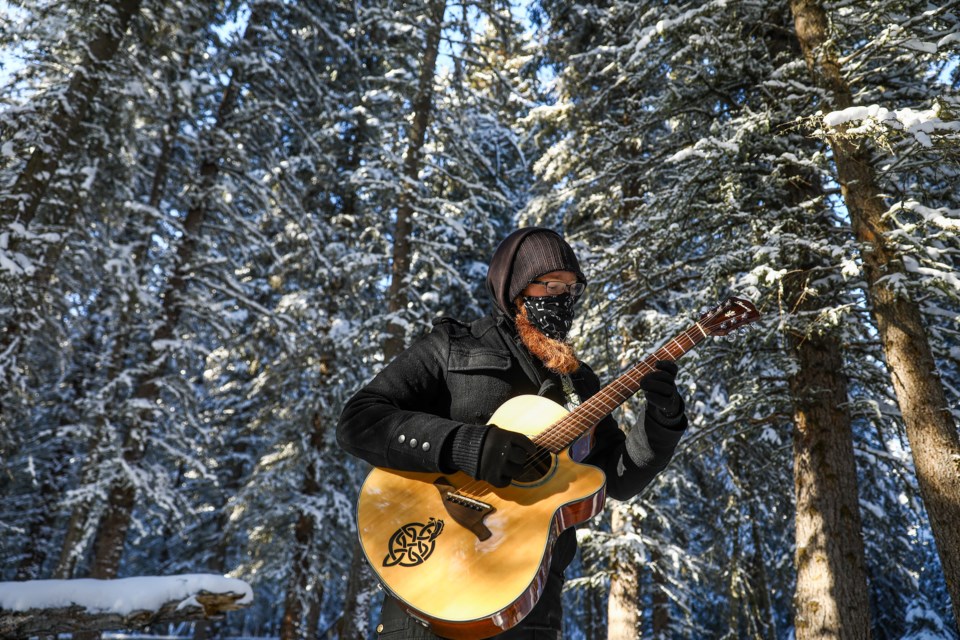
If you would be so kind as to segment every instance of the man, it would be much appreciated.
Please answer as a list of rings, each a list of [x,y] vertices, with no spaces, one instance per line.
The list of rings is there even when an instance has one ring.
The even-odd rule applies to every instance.
[[[433,330],[402,353],[347,403],[338,426],[338,441],[345,450],[378,467],[448,474],[458,471],[501,488],[519,476],[537,448],[526,436],[486,423],[499,406],[512,397],[523,394],[542,395],[571,408],[600,390],[598,378],[588,366],[578,360],[566,338],[574,318],[575,306],[587,282],[572,248],[555,231],[531,226],[513,232],[498,246],[489,266],[486,285],[496,307],[494,314],[468,324],[445,318],[435,322]],[[571,447],[573,457],[605,471],[607,496],[620,500],[632,498],[666,466],[687,424],[683,401],[675,385],[677,366],[672,362],[661,362],[641,383],[647,402],[644,424],[625,435],[609,415]],[[576,552],[576,532],[568,528],[556,540],[547,581],[538,603],[518,625],[495,637],[505,639],[557,639],[561,638],[563,572]],[[381,638],[426,639],[438,637],[408,617],[387,594],[378,631]]]

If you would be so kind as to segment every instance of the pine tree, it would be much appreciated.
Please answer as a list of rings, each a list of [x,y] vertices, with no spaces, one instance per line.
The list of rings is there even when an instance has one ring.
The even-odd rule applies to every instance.
[[[371,112],[389,133],[368,149],[373,153],[353,178],[373,203],[397,203],[376,213],[392,223],[389,250],[390,279],[379,304],[391,310],[387,329],[390,337],[376,353],[377,361],[388,362],[399,348],[425,331],[433,318],[445,314],[468,321],[490,310],[483,284],[486,264],[523,199],[523,187],[529,175],[522,159],[526,144],[510,126],[531,103],[533,66],[524,67],[523,41],[512,40],[521,30],[509,12],[493,4],[481,3],[464,8],[462,16],[441,13],[441,2],[421,20],[406,16],[402,22],[421,22],[414,38],[397,39],[394,47],[381,52],[385,59],[399,61],[384,68],[390,77],[405,77],[409,83],[399,86],[380,77],[367,77],[371,92],[385,85],[395,99],[381,99],[377,111]],[[369,588],[356,584],[367,577],[353,572],[346,592],[355,600],[345,602],[343,631],[367,616],[372,599]],[[433,50],[450,52],[432,64],[430,55],[419,57],[416,52]],[[384,24],[398,23],[395,16]]]
[[[41,447],[39,474],[54,479],[57,487],[45,495],[40,517],[51,531],[62,500],[71,501],[84,490],[74,486],[76,470],[66,463],[86,459],[85,468],[92,471],[99,464],[98,447],[108,447],[102,404],[111,402],[125,382],[121,374],[129,355],[126,338],[136,333],[135,321],[126,325],[131,310],[146,300],[140,293],[137,278],[145,272],[146,233],[139,225],[147,197],[137,189],[151,176],[150,164],[129,161],[149,159],[149,152],[139,157],[139,145],[124,137],[134,125],[133,106],[144,100],[155,86],[132,61],[153,24],[139,16],[129,22],[127,44],[108,67],[98,63],[97,82],[112,90],[88,95],[82,123],[73,133],[85,142],[80,146],[73,138],[52,160],[60,167],[33,219],[30,228],[57,232],[37,247],[37,266],[31,269],[22,292],[43,303],[29,312],[43,316],[43,325],[18,325],[23,339],[17,348],[21,358],[17,368],[28,374],[32,392],[20,406],[21,415],[6,411],[4,425],[20,425],[21,433],[53,435]],[[45,20],[31,25],[37,39],[71,33],[67,41],[82,38],[91,16],[83,12],[38,15]],[[69,575],[74,564],[73,544],[85,535],[82,522],[70,523],[63,562]],[[55,558],[54,547],[62,539],[55,532],[31,550],[38,560]],[[37,450],[21,452],[11,465],[19,472]],[[142,118],[144,141],[153,133],[149,118]],[[70,380],[71,393],[66,396],[61,392],[62,380]],[[123,324],[119,336],[113,332],[116,318]],[[40,63],[24,72],[28,76],[44,66]],[[31,101],[42,101],[43,93],[30,94]],[[43,574],[50,570],[41,564],[33,568]],[[63,25],[65,17],[76,21],[73,27]],[[44,120],[33,123],[39,130],[47,125]],[[18,132],[18,137],[30,135],[30,128]],[[74,77],[87,73],[81,65]]]
[[[856,143],[845,135],[849,126],[841,122],[828,136],[839,181],[855,235],[862,246],[861,255],[870,301],[913,452],[917,474],[953,603],[954,620],[960,620],[960,534],[952,524],[960,519],[960,506],[951,496],[960,495],[960,480],[951,461],[960,456],[960,441],[955,420],[948,408],[945,390],[938,377],[931,375],[937,368],[920,308],[907,291],[897,285],[897,281],[907,277],[900,253],[886,238],[892,230],[884,219],[887,210],[875,162],[868,146]],[[818,2],[791,1],[798,36],[808,68],[826,92],[826,103],[834,112],[848,109],[856,105],[835,44],[831,44],[827,13]]]
[[[720,297],[730,287],[748,291],[769,313],[778,307],[776,286],[806,246],[818,257],[816,289],[806,291],[808,297],[837,285],[850,288],[835,300],[820,294],[803,315],[788,307],[783,316],[786,326],[808,327],[798,335],[810,335],[811,319],[829,322],[813,331],[843,345],[868,345],[873,326],[859,313],[860,295],[848,274],[855,252],[831,207],[835,199],[810,200],[798,210],[791,191],[801,184],[795,177],[815,167],[807,180],[825,176],[823,157],[789,125],[809,104],[791,59],[777,56],[789,35],[784,7],[700,5],[661,9],[568,7],[560,3],[547,5],[553,29],[562,35],[553,54],[560,63],[561,104],[547,112],[566,135],[538,164],[548,185],[561,185],[533,204],[529,214],[535,220],[561,219],[597,260],[603,294],[583,324],[594,336],[610,336],[610,317],[653,343],[670,335],[669,310],[686,307],[683,291],[712,291]],[[784,460],[779,435],[792,410],[787,376],[795,370],[776,332],[750,339],[750,349],[768,362],[736,352],[694,355],[696,413],[715,417],[707,435],[717,434],[727,454],[711,462],[722,467],[739,442],[749,447],[738,459],[755,481],[773,485],[761,512],[776,512],[776,499],[785,483],[768,480],[771,459]],[[791,582],[789,569],[780,565],[776,576],[742,568],[754,580]],[[856,366],[848,393],[861,393],[871,370]],[[796,227],[813,207],[820,207],[827,225]],[[731,548],[738,565],[760,551]],[[782,539],[784,531],[763,535],[746,535],[744,541]],[[871,376],[869,394],[884,398],[887,390]],[[728,415],[744,432],[721,433]],[[716,569],[701,558],[700,568],[706,581]],[[703,436],[693,430],[688,447],[698,449]],[[770,609],[759,599],[743,604],[753,609]],[[778,100],[769,93],[786,89],[794,93]],[[846,491],[844,501],[856,506],[857,494]],[[758,511],[757,505],[738,502],[742,510]],[[864,415],[850,414],[849,419],[864,425]],[[911,555],[901,548],[896,556],[904,561]],[[856,325],[837,320],[849,313]]]

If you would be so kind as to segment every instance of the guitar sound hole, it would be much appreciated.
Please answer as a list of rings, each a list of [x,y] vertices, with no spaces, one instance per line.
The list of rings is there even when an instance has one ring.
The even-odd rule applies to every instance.
[[[531,459],[530,463],[522,474],[514,480],[519,483],[533,483],[539,481],[550,472],[554,465],[554,456],[548,453],[544,452]]]

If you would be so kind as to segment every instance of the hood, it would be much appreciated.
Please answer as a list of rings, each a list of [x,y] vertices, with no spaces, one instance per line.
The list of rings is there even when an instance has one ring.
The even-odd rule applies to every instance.
[[[556,269],[566,269],[575,272],[582,281],[586,282],[572,251],[560,235],[553,230],[541,227],[526,227],[514,231],[501,242],[490,261],[486,282],[488,292],[498,310],[508,318],[512,320],[516,312],[510,290],[515,272],[520,280],[515,285],[514,297],[521,286],[525,284],[528,275],[536,276]],[[534,234],[544,233],[554,236],[556,240],[548,240],[545,244],[562,247],[562,258],[530,260],[530,250],[536,255],[536,249],[525,249],[526,260],[521,266],[517,266],[517,255],[525,239]],[[542,240],[533,246],[543,245]],[[533,273],[541,269],[540,273]]]

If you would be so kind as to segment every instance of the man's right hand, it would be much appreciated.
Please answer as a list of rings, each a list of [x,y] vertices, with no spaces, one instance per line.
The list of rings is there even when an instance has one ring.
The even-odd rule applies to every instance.
[[[506,487],[512,480],[517,478],[529,470],[533,463],[530,459],[538,455],[539,449],[526,435],[502,429],[494,425],[489,425],[485,435],[481,454],[478,466],[478,479],[485,481],[496,487]]]

